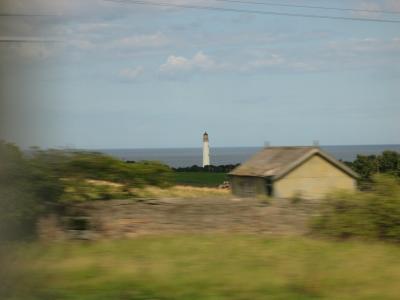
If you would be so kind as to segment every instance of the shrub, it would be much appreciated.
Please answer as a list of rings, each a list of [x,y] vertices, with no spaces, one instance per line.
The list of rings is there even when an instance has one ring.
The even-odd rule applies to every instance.
[[[134,163],[128,163],[114,158],[110,156],[95,152],[75,151],[51,150],[44,151],[40,150],[32,153],[32,159],[39,164],[48,166],[57,177],[62,178],[87,179],[103,180],[115,182],[133,186],[154,185],[164,187],[171,186],[173,179],[173,174],[171,169],[162,163],[150,161],[145,161]]]
[[[65,186],[64,193],[60,199],[60,203],[66,204],[74,202],[82,202],[94,200],[126,199],[131,197],[134,195],[124,185],[116,184],[110,184],[99,182],[95,182],[88,180],[64,179],[63,181]]]
[[[140,187],[146,185],[153,185],[161,187],[167,187],[173,184],[173,173],[169,167],[157,162],[126,163],[117,159],[99,153],[76,151],[50,150],[31,149],[27,154],[23,153],[14,145],[0,140],[0,238],[9,239],[16,239],[34,236],[36,222],[40,215],[55,208],[63,208],[66,204],[77,201],[100,200],[129,197],[133,195],[129,190],[130,186]],[[120,185],[113,185],[108,182],[95,184],[89,180],[100,180],[120,183]]]
[[[312,227],[313,231],[320,234],[337,238],[343,238],[356,237],[380,239],[400,242],[400,186],[397,178],[387,175],[373,176],[373,183],[371,191],[351,193],[341,192],[330,195],[323,203],[321,214],[313,220]]]
[[[63,185],[58,179],[51,174],[45,165],[38,165],[34,161],[27,159],[15,145],[0,141],[0,237],[4,239],[12,239],[33,237],[35,230],[35,225],[37,218],[55,203],[56,203],[63,192]]]

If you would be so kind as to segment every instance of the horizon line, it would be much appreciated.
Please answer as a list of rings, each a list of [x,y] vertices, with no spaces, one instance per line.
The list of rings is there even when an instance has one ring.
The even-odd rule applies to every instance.
[[[41,149],[68,149],[89,150],[122,150],[133,149],[137,150],[162,149],[200,149],[203,147],[200,145],[198,146],[193,146],[171,147],[76,147],[66,146],[46,147]],[[361,146],[400,146],[400,143],[396,144],[397,143],[390,143],[386,144],[320,144],[316,146],[312,144],[306,145],[299,144],[293,145],[278,144],[274,145],[274,144],[269,145],[269,147],[326,147]],[[253,145],[251,146],[212,146],[209,148],[265,148],[265,145]]]

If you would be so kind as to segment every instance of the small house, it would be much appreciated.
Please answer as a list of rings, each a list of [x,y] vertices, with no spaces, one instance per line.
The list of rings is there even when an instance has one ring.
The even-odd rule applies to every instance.
[[[318,147],[268,147],[259,152],[229,173],[231,188],[234,195],[248,197],[259,195],[267,195],[279,198],[289,198],[297,196],[303,198],[321,198],[325,196],[333,190],[347,190],[352,191],[356,190],[356,182],[358,175],[348,167],[325,152]]]

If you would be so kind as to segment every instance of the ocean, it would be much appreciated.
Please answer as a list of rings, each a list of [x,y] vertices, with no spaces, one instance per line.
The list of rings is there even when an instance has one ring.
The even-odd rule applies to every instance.
[[[202,164],[202,148],[154,148],[150,149],[98,149],[96,150],[123,160],[139,161],[144,160],[154,160],[162,162],[172,167],[184,167]],[[400,152],[400,145],[343,145],[339,146],[321,146],[321,148],[336,158],[346,161],[352,161],[356,158],[357,154],[367,155],[378,154],[386,150],[390,150]],[[212,148],[211,146],[210,152],[211,164],[216,165],[237,164],[246,160],[258,151],[263,147],[220,147]]]

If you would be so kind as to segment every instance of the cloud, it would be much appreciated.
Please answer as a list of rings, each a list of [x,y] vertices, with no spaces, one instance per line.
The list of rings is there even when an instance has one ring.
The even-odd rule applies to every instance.
[[[271,67],[276,66],[282,65],[286,63],[286,60],[280,55],[275,54],[271,54],[270,56],[250,61],[244,64],[241,68],[242,71],[249,71],[257,69],[263,69]]]
[[[143,67],[139,66],[138,67],[132,68],[127,68],[120,70],[119,74],[119,78],[125,81],[136,81],[144,72],[144,71]]]
[[[271,54],[267,53],[268,54],[259,55],[258,54],[256,58],[248,57],[247,61],[232,66],[232,71],[240,72],[245,73],[250,73],[267,72],[271,71],[276,72],[312,72],[316,71],[320,69],[318,63],[314,60],[308,61],[304,58],[294,57],[287,57],[282,54],[278,54],[274,53]]]
[[[339,68],[342,70],[352,68],[369,68],[371,67],[378,68],[390,66],[395,66],[399,64],[400,50],[400,39],[395,37],[393,38],[384,38],[367,37],[363,38],[357,38],[333,40],[328,42],[311,56],[308,60],[326,70],[333,70]]]
[[[161,65],[159,69],[160,73],[165,74],[172,74],[186,72],[206,71],[210,71],[215,70],[219,68],[218,64],[212,59],[201,51],[199,51],[191,58],[187,58],[180,56],[170,55],[165,63]]]
[[[77,30],[75,31],[82,33],[91,33],[100,31],[104,31],[105,29],[109,29],[114,27],[115,25],[105,22],[94,22],[90,23],[82,23],[77,26]]]
[[[379,18],[381,14],[379,12],[375,12],[373,11],[378,11],[383,9],[382,5],[381,4],[374,1],[361,1],[361,2],[356,9],[364,10],[366,11],[358,11],[353,13],[353,15],[357,17],[372,18]]]
[[[125,36],[121,38],[116,38],[110,42],[108,37],[113,37],[114,33],[108,34],[101,33],[99,34],[82,33],[80,28],[79,31],[70,30],[72,31],[65,36],[64,46],[68,51],[63,54],[74,55],[77,57],[85,58],[87,54],[91,55],[95,53],[98,55],[103,55],[115,57],[120,56],[134,55],[136,53],[142,51],[146,51],[147,54],[150,49],[160,49],[168,45],[170,41],[163,33],[145,34],[141,34]],[[84,31],[94,32],[111,27],[104,24],[97,24],[86,25]]]
[[[66,44],[71,47],[76,49],[83,50],[91,50],[96,48],[96,44],[88,40],[80,39],[81,40],[74,39],[73,40],[69,40]]]
[[[351,56],[357,56],[361,54],[371,54],[375,53],[382,54],[399,54],[400,50],[400,38],[396,38],[388,39],[366,38],[356,39],[350,39],[339,41],[333,41],[328,43],[328,49],[335,52],[339,54],[345,54]]]
[[[161,33],[154,33],[156,34],[142,35],[136,35],[124,37],[114,41],[111,45],[111,48],[122,49],[127,49],[127,50],[131,49],[146,48],[157,48],[165,46],[170,42],[168,38],[163,34]]]
[[[259,54],[255,57],[251,55],[232,58],[225,60],[216,60],[199,51],[192,58],[188,58],[181,56],[170,55],[167,59],[166,62],[159,67],[159,73],[171,77],[177,77],[190,74],[199,73],[203,73],[230,72],[246,74],[271,71],[310,72],[318,70],[317,64],[312,64],[312,63],[296,59],[288,59],[279,54]]]
[[[367,10],[365,11],[355,12],[354,15],[360,17],[373,18],[377,18],[384,17],[384,14],[380,13],[381,10],[392,12],[400,12],[400,1],[398,0],[385,0],[381,1],[371,0],[362,0],[356,8],[362,10]],[[373,11],[378,11],[376,12]]]
[[[102,0],[1,0],[1,9],[3,13],[35,15],[41,15],[36,17],[11,16],[0,20],[0,31],[5,38],[10,37],[14,40],[30,38],[36,45],[11,45],[6,48],[2,47],[1,51],[9,57],[17,56],[29,59],[38,57],[44,59],[54,55],[68,55],[79,59],[85,57],[90,49],[107,54],[115,54],[115,50],[124,49],[129,50],[139,48],[144,49],[163,46],[168,43],[168,39],[161,33],[147,35],[143,34],[133,35],[126,28],[122,28],[126,16],[134,17],[143,13],[143,8],[135,5],[124,5]],[[60,42],[57,47],[41,44],[37,40],[45,40],[52,37]],[[10,52],[16,47],[17,51]]]

